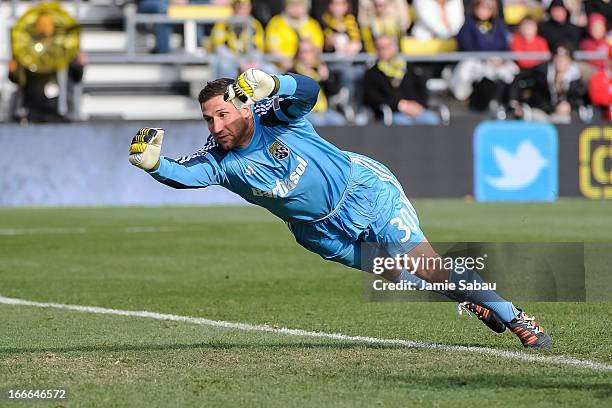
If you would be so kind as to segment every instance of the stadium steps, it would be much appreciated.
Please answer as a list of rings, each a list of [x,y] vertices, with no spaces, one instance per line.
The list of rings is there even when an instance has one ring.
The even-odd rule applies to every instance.
[[[209,67],[205,65],[193,65],[177,66],[162,64],[89,64],[85,70],[83,81],[84,91],[94,93],[98,90],[107,92],[113,89],[120,93],[123,91],[131,93],[138,89],[150,89],[155,90],[168,89],[168,91],[188,95],[196,95],[204,84],[213,76]]]
[[[107,120],[111,119],[132,120],[151,120],[155,119],[176,120],[201,119],[201,113],[197,101],[192,97],[176,95],[99,95],[95,96],[84,94],[81,98],[81,119],[86,120]]]
[[[125,31],[97,26],[95,27],[83,27],[81,34],[81,51],[88,53],[125,53],[127,49],[127,34]],[[153,33],[145,29],[138,30],[136,40],[136,54],[148,54],[155,44],[155,39]],[[177,49],[181,48],[182,42],[182,36],[177,33],[172,33],[170,39],[170,44],[173,49]]]
[[[109,55],[126,53],[127,35],[122,31],[110,31],[100,27],[85,27],[81,34],[82,49],[93,61],[87,65],[82,85],[81,108],[81,117],[86,120],[115,118],[130,119],[197,119],[202,116],[195,101],[195,96],[204,82],[210,78],[211,73],[207,66],[174,65],[149,63],[145,64],[111,63],[96,63],[94,56],[104,54]],[[138,32],[136,54],[146,54],[154,45],[154,36],[147,32]],[[174,34],[171,38],[172,46],[179,48],[182,36]]]
[[[124,31],[96,30],[88,28],[81,31],[81,50],[86,53],[108,53],[117,52],[115,53],[125,52],[127,45],[127,37]]]
[[[85,74],[85,82],[92,83],[110,82],[119,84],[123,82],[128,83],[140,83],[155,82],[167,80],[182,80],[188,82],[204,82],[212,77],[212,71],[208,65],[189,65],[179,66],[160,64],[89,64]]]
[[[207,66],[173,66],[158,64],[92,64],[86,68],[83,83],[83,94],[81,98],[81,118],[86,119],[106,118],[110,117],[128,119],[198,119],[202,117],[195,97],[205,82],[210,79],[212,74]]]

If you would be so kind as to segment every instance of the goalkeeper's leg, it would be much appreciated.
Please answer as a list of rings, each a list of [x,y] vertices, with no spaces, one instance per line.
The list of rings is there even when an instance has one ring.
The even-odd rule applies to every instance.
[[[528,316],[487,286],[476,270],[466,268],[459,270],[443,268],[444,262],[437,261],[440,257],[428,242],[420,228],[419,221],[415,210],[405,195],[399,182],[386,166],[370,158],[359,155],[352,155],[352,162],[367,170],[379,180],[377,191],[378,200],[381,204],[374,210],[379,215],[370,228],[371,232],[367,240],[382,245],[391,256],[406,254],[413,259],[429,259],[431,262],[422,262],[412,271],[421,279],[431,283],[452,283],[456,286],[440,292],[454,300],[474,304],[485,309],[474,308],[479,318],[495,331],[502,331],[497,318],[514,332],[525,346],[541,348],[550,346],[552,341],[542,327],[535,323],[532,317]],[[389,280],[411,279],[406,270],[391,270],[384,277]],[[460,281],[474,284],[470,287],[460,285]],[[485,288],[480,290],[469,290],[474,287]],[[493,312],[489,314],[485,310]]]
[[[485,282],[475,270],[466,269],[459,271],[452,269],[447,269],[437,266],[445,263],[426,240],[417,245],[413,250],[408,253],[408,258],[419,259],[427,259],[432,261],[423,263],[414,271],[417,276],[428,282],[436,283],[443,282],[453,283],[456,288],[438,292],[452,299],[461,302],[461,306],[473,313],[489,327],[496,332],[504,332],[502,324],[507,327],[516,335],[525,347],[540,348],[549,348],[552,344],[552,339],[545,331],[543,327],[537,323],[533,317],[518,309],[510,302],[504,299],[492,289],[482,289],[474,290],[469,288],[476,286],[483,287]],[[391,270],[382,274],[386,279],[394,281],[401,281],[405,279],[414,279],[404,270]],[[468,285],[460,285],[460,280]]]

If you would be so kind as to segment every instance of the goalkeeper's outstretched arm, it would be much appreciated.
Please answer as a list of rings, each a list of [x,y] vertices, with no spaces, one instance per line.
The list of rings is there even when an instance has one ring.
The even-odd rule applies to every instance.
[[[277,116],[282,120],[289,122],[297,120],[301,118],[310,112],[316,103],[320,89],[319,85],[315,80],[303,75],[292,73],[281,75],[279,79],[280,85],[278,95],[284,97],[280,102],[280,115],[277,110]]]
[[[311,111],[317,100],[320,89],[319,84],[308,76],[292,73],[274,76],[257,69],[249,69],[240,75],[233,85],[229,86],[224,99],[231,101],[238,109],[276,95],[280,96],[280,110],[276,112],[280,119],[286,122],[292,122],[298,120]]]
[[[129,153],[129,159],[130,163],[146,171],[158,181],[171,187],[180,189],[193,188],[202,188],[212,185],[222,184],[222,173],[216,160],[202,151],[177,160],[164,157],[160,155],[164,133],[164,129],[152,128],[142,128],[132,140]]]

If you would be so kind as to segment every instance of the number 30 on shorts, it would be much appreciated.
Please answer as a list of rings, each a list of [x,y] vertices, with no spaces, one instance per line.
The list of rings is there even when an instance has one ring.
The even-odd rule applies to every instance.
[[[410,240],[411,234],[418,232],[418,219],[415,211],[411,206],[407,208],[401,207],[399,217],[396,217],[390,220],[390,224],[396,227],[400,231],[405,233],[404,237],[400,239],[400,242],[404,243]]]

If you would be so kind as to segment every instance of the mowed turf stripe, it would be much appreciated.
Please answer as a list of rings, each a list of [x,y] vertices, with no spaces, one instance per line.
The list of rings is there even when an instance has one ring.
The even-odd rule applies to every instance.
[[[0,236],[38,235],[51,235],[58,234],[62,235],[81,234],[85,234],[91,232],[96,232],[93,230],[88,230],[85,228],[32,228],[20,229],[11,228],[7,229],[0,229]],[[175,232],[181,230],[176,227],[167,227],[161,226],[157,227],[145,226],[140,227],[136,226],[137,227],[127,227],[120,230],[120,232],[129,233],[147,233],[170,232]]]
[[[340,341],[380,345],[401,346],[411,348],[439,350],[451,352],[484,354],[503,358],[520,360],[528,362],[560,365],[591,369],[599,371],[612,371],[612,365],[595,361],[583,360],[561,355],[557,356],[543,356],[513,351],[506,351],[483,347],[450,345],[397,339],[389,339],[361,336],[351,336],[338,333],[315,332],[298,329],[280,328],[264,325],[213,320],[197,317],[184,316],[144,311],[133,311],[99,307],[40,302],[0,296],[0,304],[60,309],[88,313],[146,318],[167,321],[173,321],[238,330],[263,332],[294,336],[332,339]]]

